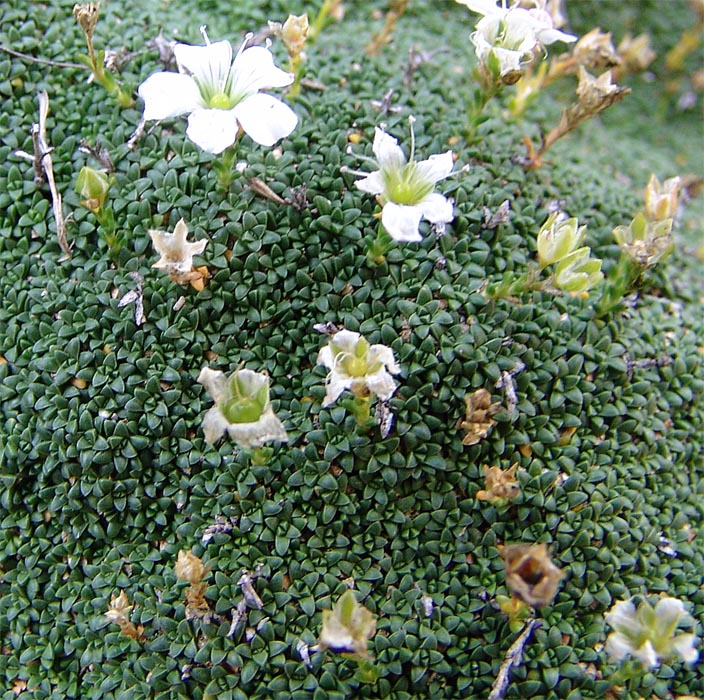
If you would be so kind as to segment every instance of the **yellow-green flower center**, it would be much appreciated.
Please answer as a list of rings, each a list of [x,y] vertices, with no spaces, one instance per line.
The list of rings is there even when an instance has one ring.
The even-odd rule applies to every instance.
[[[230,95],[222,92],[212,95],[208,101],[208,107],[216,109],[228,109],[232,108],[235,104]]]
[[[341,363],[343,368],[348,375],[352,377],[362,377],[366,375],[368,370],[366,359],[352,356],[348,356]]]
[[[415,161],[411,161],[399,168],[388,169],[382,172],[384,184],[384,194],[392,202],[403,205],[414,205],[420,202],[433,191],[433,183],[418,175]]]
[[[221,409],[224,416],[231,423],[254,423],[260,419],[262,412],[262,407],[255,399],[247,397],[239,397],[231,400],[225,403]]]

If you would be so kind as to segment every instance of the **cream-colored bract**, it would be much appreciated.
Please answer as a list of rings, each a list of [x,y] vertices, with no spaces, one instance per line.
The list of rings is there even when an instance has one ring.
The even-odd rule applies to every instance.
[[[151,266],[162,270],[176,277],[190,273],[193,268],[193,256],[201,254],[204,250],[208,241],[204,239],[194,242],[187,241],[188,229],[184,219],[180,219],[175,226],[173,233],[164,232],[157,230],[150,230],[149,233],[155,249],[160,256],[159,260]]]
[[[260,46],[244,47],[237,53],[233,62],[231,45],[226,40],[201,46],[176,44],[174,52],[180,73],[164,72],[153,73],[140,85],[138,92],[144,103],[144,119],[149,122],[188,114],[187,136],[202,149],[215,154],[220,153],[235,142],[241,129],[260,145],[270,146],[291,133],[297,124],[298,118],[292,109],[276,98],[259,92],[266,89],[291,85],[294,76],[275,66],[270,50]]]

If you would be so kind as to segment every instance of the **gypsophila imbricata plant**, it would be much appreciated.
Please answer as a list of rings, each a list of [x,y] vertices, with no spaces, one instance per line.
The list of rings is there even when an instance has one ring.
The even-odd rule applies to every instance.
[[[377,169],[370,173],[346,170],[363,179],[355,181],[356,188],[375,196],[382,208],[377,238],[370,245],[367,252],[368,259],[375,264],[381,263],[393,242],[415,242],[423,240],[419,228],[421,219],[425,218],[432,224],[448,224],[454,217],[452,202],[442,195],[435,192],[435,185],[452,174],[454,163],[452,151],[430,156],[427,160],[415,161],[415,137],[413,128],[414,118],[410,116],[411,134],[411,156],[407,159],[397,140],[378,127],[376,129],[372,149],[376,159],[364,159]]]
[[[698,660],[697,639],[693,631],[696,623],[688,613],[683,602],[675,598],[665,596],[660,598],[654,606],[645,598],[636,606],[632,599],[616,602],[605,616],[605,621],[613,630],[607,637],[605,649],[610,661],[621,665],[612,678],[613,684],[626,685],[629,698],[639,697],[644,675],[664,662],[683,661],[688,664],[693,664]],[[682,625],[689,625],[693,632],[678,633]]]
[[[487,295],[492,298],[500,298],[523,294],[530,291],[566,292],[577,295],[587,295],[590,290],[602,282],[604,276],[601,271],[602,261],[591,256],[591,249],[587,246],[582,246],[586,233],[586,225],[580,226],[576,217],[568,218],[563,212],[554,212],[548,218],[539,231],[537,238],[537,249],[538,265],[529,267],[528,271],[522,275],[505,274],[502,282],[488,286]],[[549,268],[551,272],[550,278],[544,279],[540,275]]]
[[[331,610],[324,610],[322,614],[322,626],[318,641],[318,647],[321,651],[328,650],[355,659],[358,665],[357,676],[361,682],[372,683],[376,681],[379,675],[379,671],[374,664],[368,650],[368,643],[374,635],[376,630],[376,618],[368,609],[359,603],[353,591],[348,589],[339,598]]]
[[[205,415],[202,426],[206,441],[213,444],[226,433],[242,448],[252,450],[252,461],[256,463],[266,463],[270,457],[271,452],[262,447],[268,442],[288,442],[288,437],[283,425],[274,413],[269,396],[269,378],[267,374],[242,368],[236,370],[228,378],[223,372],[204,367],[201,371],[197,381],[203,385],[208,393],[215,401],[215,405]]]
[[[273,55],[266,47],[247,45],[252,36],[247,37],[233,58],[232,46],[228,41],[210,42],[205,27],[201,27],[206,44],[198,46],[177,43],[173,50],[179,69],[178,73],[163,71],[152,74],[139,86],[138,93],[144,102],[144,120],[149,121],[188,115],[187,137],[203,150],[215,154],[225,154],[218,165],[219,183],[228,187],[232,180],[235,155],[233,147],[242,132],[258,144],[269,147],[292,132],[297,124],[298,118],[291,108],[278,99],[261,91],[291,85],[294,75],[275,67]]]
[[[669,256],[674,248],[672,230],[677,209],[680,183],[680,177],[669,178],[662,183],[652,173],[645,191],[645,206],[643,211],[638,212],[628,225],[619,225],[613,229],[613,235],[621,250],[621,254],[618,264],[614,266],[608,275],[598,309],[600,316],[621,308],[625,296],[640,288],[645,284],[647,272]]]
[[[105,66],[105,50],[95,51],[93,40],[95,30],[100,14],[100,2],[96,3],[75,4],[73,8],[73,15],[82,30],[86,43],[88,54],[79,56],[79,60],[91,70],[91,79],[100,84],[117,102],[120,107],[125,108],[130,107],[135,103],[130,92],[121,86],[115,78]]]
[[[483,112],[490,100],[505,87],[516,83],[532,63],[536,62],[545,50],[545,46],[559,41],[571,43],[577,38],[555,28],[554,18],[546,9],[546,0],[535,0],[535,6],[529,9],[519,6],[519,2],[514,2],[509,8],[504,0],[497,6],[497,0],[456,0],[471,11],[482,15],[470,37],[478,60],[475,76],[479,85],[474,91],[468,107],[468,121],[465,138],[469,144],[476,142],[478,128],[485,119]]]
[[[398,374],[401,370],[390,347],[380,344],[371,344],[359,333],[346,330],[340,330],[332,336],[328,344],[319,351],[317,363],[325,366],[329,371],[326,380],[326,395],[323,402],[323,407],[327,407],[336,401],[345,390],[349,390],[355,398],[343,404],[354,416],[359,427],[368,427],[376,423],[370,414],[371,403],[376,396],[385,401],[391,398],[398,386],[392,375]]]
[[[162,270],[169,275],[170,280],[182,285],[189,284],[199,291],[203,290],[208,274],[207,267],[203,266],[196,268],[193,263],[193,256],[202,254],[208,242],[207,239],[191,242],[187,241],[188,227],[184,220],[180,218],[175,227],[173,233],[164,232],[156,230],[149,230],[153,245],[160,258],[152,267]]]

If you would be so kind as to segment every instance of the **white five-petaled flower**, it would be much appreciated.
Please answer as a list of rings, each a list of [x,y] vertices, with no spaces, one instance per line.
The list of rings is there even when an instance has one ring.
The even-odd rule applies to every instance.
[[[326,407],[333,403],[346,388],[360,398],[365,398],[375,395],[384,400],[390,399],[398,386],[391,375],[400,373],[400,368],[396,362],[391,348],[381,344],[370,345],[366,339],[358,333],[342,329],[331,338],[329,344],[319,351],[317,362],[330,370],[326,382],[327,392],[322,405]]]
[[[281,422],[274,413],[269,398],[269,378],[266,374],[244,369],[238,369],[228,378],[223,372],[204,367],[201,371],[197,381],[203,385],[208,393],[215,400],[215,405],[205,415],[202,426],[207,443],[214,443],[226,432],[239,445],[244,448],[258,448],[271,441],[288,442],[288,436]]]
[[[636,659],[647,669],[657,666],[661,661],[679,657],[686,662],[693,663],[698,659],[694,634],[675,634],[680,623],[692,620],[685,609],[683,602],[676,598],[662,597],[653,608],[647,601],[641,602],[637,609],[631,600],[617,602],[605,616],[605,620],[615,631],[608,636],[605,648],[611,659],[618,663],[630,655]]]
[[[411,131],[412,143],[411,156],[408,162],[396,139],[377,127],[372,148],[380,169],[369,174],[355,173],[364,177],[354,183],[360,190],[378,196],[382,204],[382,224],[390,236],[396,241],[413,242],[423,240],[419,230],[420,221],[423,217],[433,224],[446,224],[453,220],[453,205],[448,199],[434,191],[435,184],[450,175],[454,165],[452,151],[430,156],[426,161],[414,162],[414,137]]]
[[[178,280],[187,276],[193,270],[193,256],[202,253],[208,241],[204,239],[194,242],[187,242],[188,228],[184,220],[180,218],[175,227],[173,233],[151,230],[149,232],[154,247],[161,257],[152,267],[163,270],[173,277]]]
[[[495,0],[456,0],[474,12],[483,15],[471,36],[479,60],[482,64],[490,66],[494,62],[498,65],[499,73],[505,83],[516,82],[525,68],[544,47],[557,41],[574,42],[576,37],[557,30],[551,15],[545,8],[545,0],[534,0],[535,8],[525,9],[514,5],[507,9],[505,0],[500,7]]]
[[[275,67],[273,57],[269,50],[261,46],[246,47],[246,42],[233,59],[229,41],[209,42],[206,35],[206,46],[176,44],[174,50],[179,72],[160,72],[152,74],[140,86],[138,92],[144,103],[144,120],[159,120],[188,114],[187,136],[203,150],[217,154],[234,144],[241,129],[260,145],[270,146],[293,131],[298,121],[295,113],[285,104],[271,95],[263,94],[259,90],[290,85],[293,81],[293,75]]]

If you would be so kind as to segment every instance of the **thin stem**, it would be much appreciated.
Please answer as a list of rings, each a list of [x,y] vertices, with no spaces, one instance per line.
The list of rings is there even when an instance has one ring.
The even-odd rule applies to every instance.
[[[213,162],[213,170],[217,173],[218,179],[218,186],[223,190],[228,190],[233,182],[235,174],[235,167],[237,151],[237,142],[222,152],[220,159]]]
[[[376,239],[369,245],[367,252],[367,260],[374,265],[379,265],[384,262],[386,255],[393,245],[393,240],[384,227],[380,219]]]
[[[8,54],[29,62],[61,68],[76,69],[84,70],[86,66],[76,63],[56,61],[48,59],[39,58],[25,54],[7,47],[0,45],[0,50]]]

